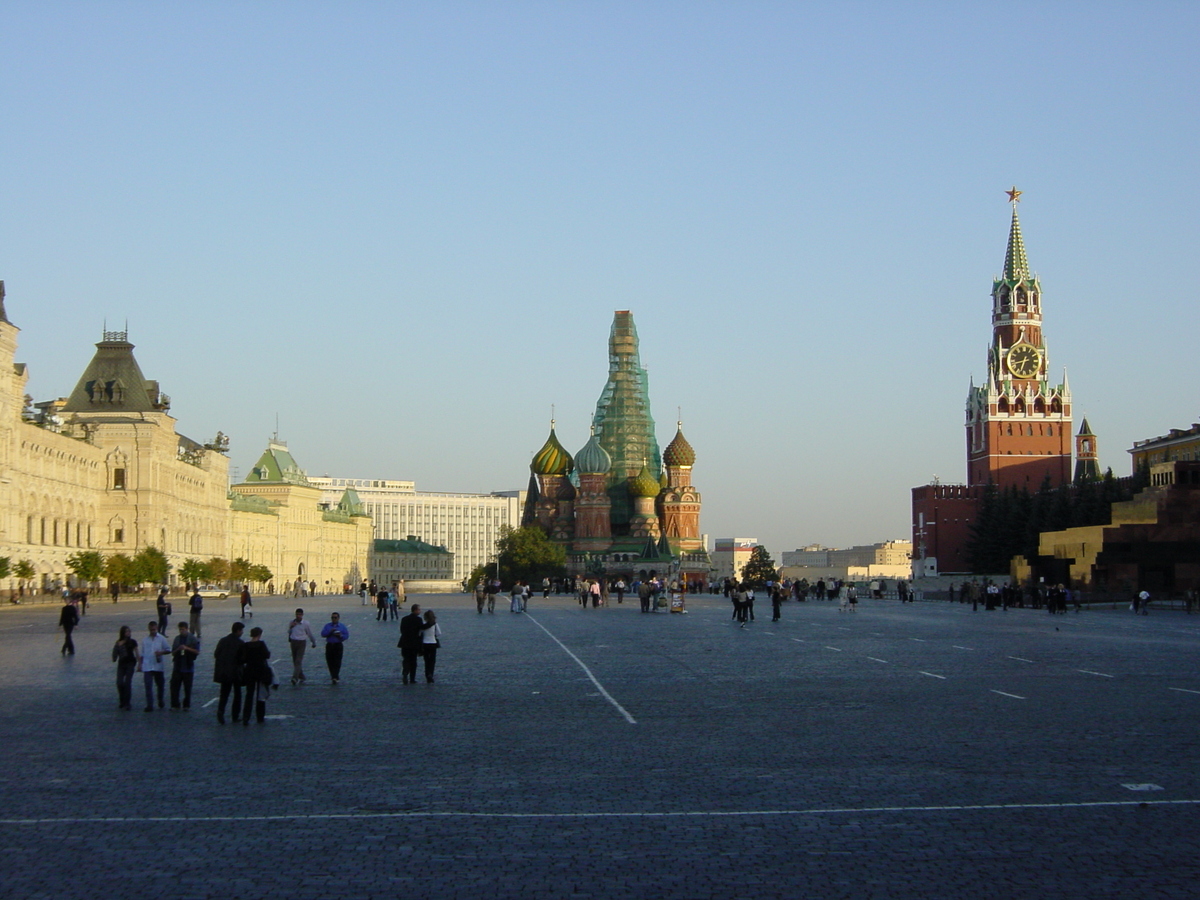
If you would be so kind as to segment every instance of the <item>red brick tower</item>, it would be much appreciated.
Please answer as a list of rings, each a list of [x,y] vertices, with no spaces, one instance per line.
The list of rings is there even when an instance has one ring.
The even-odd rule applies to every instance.
[[[971,385],[966,408],[967,486],[981,486],[992,482],[1001,487],[1014,486],[1036,491],[1047,477],[1054,486],[1070,481],[1072,460],[1071,397],[1065,373],[1061,385],[1050,385],[1047,351],[1042,332],[1041,288],[1038,278],[1030,272],[1017,213],[1017,203],[1021,192],[1014,188],[1008,192],[1013,208],[1009,239],[1002,276],[993,281],[992,340],[988,353],[987,378],[982,386]]]

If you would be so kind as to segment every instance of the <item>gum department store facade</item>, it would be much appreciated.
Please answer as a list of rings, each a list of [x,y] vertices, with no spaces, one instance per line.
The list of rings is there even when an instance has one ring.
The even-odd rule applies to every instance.
[[[36,572],[31,589],[71,583],[67,558],[83,549],[132,555],[150,545],[164,551],[175,573],[185,558],[243,557],[273,571],[277,589],[299,578],[317,582],[319,591],[338,590],[368,575],[374,527],[352,490],[347,490],[335,508],[322,508],[320,488],[308,483],[283,444],[273,441],[245,482],[229,487],[228,443],[222,435],[204,444],[177,433],[168,397],[142,375],[125,332],[107,332],[69,398],[39,405],[40,417],[26,407],[27,369],[15,360],[18,329],[8,320],[0,281],[0,556],[31,561]],[[11,574],[4,586],[15,590],[18,581]]]

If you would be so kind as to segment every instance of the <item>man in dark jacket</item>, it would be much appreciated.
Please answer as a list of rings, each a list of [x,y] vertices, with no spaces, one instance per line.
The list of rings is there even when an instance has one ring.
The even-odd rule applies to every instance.
[[[75,649],[72,637],[72,633],[79,621],[79,615],[73,598],[72,601],[64,605],[60,613],[59,626],[64,630],[65,638],[61,651],[61,655],[75,655]]]
[[[218,704],[217,717],[219,723],[225,724],[224,712],[231,692],[233,697],[232,708],[232,715],[235,722],[239,721],[242,705],[242,682],[239,658],[243,642],[242,636],[245,625],[239,621],[232,624],[231,633],[225,636],[217,643],[214,653],[213,681],[221,686]]]
[[[421,615],[421,610],[419,604],[412,604],[411,613],[400,620],[400,637],[398,645],[402,653],[402,671],[404,684],[416,683],[417,661],[422,649],[423,630],[427,627]]]

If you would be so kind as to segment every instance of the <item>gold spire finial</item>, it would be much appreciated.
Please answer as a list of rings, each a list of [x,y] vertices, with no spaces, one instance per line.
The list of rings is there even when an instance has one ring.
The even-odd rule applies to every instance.
[[[1005,191],[1009,198],[1009,201],[1014,204],[1018,202],[1020,197],[1023,192],[1015,188],[1015,184],[1011,190]]]

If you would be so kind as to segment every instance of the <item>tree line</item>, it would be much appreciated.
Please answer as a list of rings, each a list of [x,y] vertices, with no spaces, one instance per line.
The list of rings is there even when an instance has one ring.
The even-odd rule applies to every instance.
[[[102,579],[126,589],[148,584],[167,584],[172,568],[165,554],[155,546],[149,546],[131,556],[123,553],[104,554],[98,551],[80,551],[66,558],[66,565],[80,583],[94,585]],[[178,567],[178,575],[188,584],[241,582],[263,584],[275,577],[269,568],[240,557],[233,560],[214,557],[207,560],[187,559]],[[31,560],[21,559],[14,563],[10,557],[0,557],[0,578],[16,577],[23,591],[38,575]]]
[[[1075,527],[1111,524],[1111,504],[1128,500],[1149,484],[1149,470],[1139,471],[1129,478],[1117,479],[1109,468],[1101,479],[1088,479],[1053,487],[1047,477],[1036,492],[1010,486],[1002,490],[991,482],[984,488],[975,520],[971,527],[967,548],[968,562],[974,574],[994,574],[1008,572],[1013,557],[1020,556],[1031,562],[1037,559],[1041,534]]]

